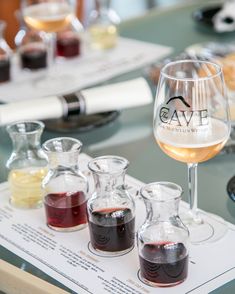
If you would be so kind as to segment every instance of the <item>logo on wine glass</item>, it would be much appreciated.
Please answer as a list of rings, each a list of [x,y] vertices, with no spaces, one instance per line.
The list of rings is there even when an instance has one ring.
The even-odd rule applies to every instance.
[[[168,104],[173,100],[177,100],[177,99],[181,101],[182,101],[182,102],[186,107],[190,108],[190,106],[186,101],[183,96],[177,96],[170,98],[167,102],[166,104]]]
[[[202,106],[198,105],[198,109],[190,105],[183,96],[176,96],[169,98],[165,105],[160,108],[159,115],[160,120],[164,126],[165,125],[179,127],[187,127],[187,131],[189,127],[199,127],[208,125],[208,110]],[[181,107],[181,103],[182,105],[182,110]]]

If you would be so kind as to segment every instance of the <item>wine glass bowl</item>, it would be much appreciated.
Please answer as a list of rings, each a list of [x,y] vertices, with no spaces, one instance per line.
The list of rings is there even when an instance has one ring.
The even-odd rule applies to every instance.
[[[167,64],[162,68],[158,85],[154,110],[154,135],[159,146],[167,155],[176,160],[182,162],[187,163],[188,169],[189,197],[189,204],[190,208],[188,213],[182,217],[184,221],[189,227],[191,235],[191,241],[194,243],[201,243],[219,239],[226,233],[226,226],[217,226],[200,213],[197,208],[197,164],[209,160],[219,153],[224,146],[230,134],[230,123],[228,113],[228,104],[222,70],[220,66],[214,63],[208,61],[192,60],[179,60]]]
[[[187,54],[192,57],[202,58],[209,60],[218,64],[222,67],[225,83],[228,95],[230,110],[231,130],[230,137],[222,151],[222,153],[235,153],[235,42],[220,43],[222,42],[205,42],[205,43],[190,45],[186,50]]]
[[[26,24],[30,27],[34,29],[43,31],[49,33],[58,31],[62,29],[67,26],[70,22],[73,16],[73,9],[69,2],[64,0],[54,0],[49,2],[47,1],[24,1],[23,8],[23,14]]]

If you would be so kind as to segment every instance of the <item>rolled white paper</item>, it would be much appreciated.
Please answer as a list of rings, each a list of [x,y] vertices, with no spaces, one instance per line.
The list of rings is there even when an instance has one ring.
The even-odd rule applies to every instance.
[[[64,108],[61,100],[56,96],[52,96],[54,97],[39,98],[31,100],[26,100],[0,105],[0,125],[4,125],[18,121],[23,120],[42,120],[49,119],[58,118],[62,117],[64,112]]]
[[[103,112],[122,109],[149,104],[152,102],[152,94],[147,82],[143,77],[119,83],[88,89],[81,92],[85,99],[86,114],[90,114]]]
[[[138,78],[132,80],[104,86],[97,87],[80,91],[84,99],[85,109],[85,114],[92,114],[140,106],[152,103],[152,94],[147,82],[144,78]],[[61,118],[67,115],[67,111],[65,103],[60,97],[52,96],[53,97],[36,98],[38,99],[26,100],[0,105],[0,125],[4,125],[21,120],[41,120]]]

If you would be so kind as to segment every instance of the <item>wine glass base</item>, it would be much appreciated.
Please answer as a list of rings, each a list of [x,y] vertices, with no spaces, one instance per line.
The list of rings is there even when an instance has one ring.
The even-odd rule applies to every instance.
[[[201,219],[201,221],[195,222],[194,221],[190,215],[183,215],[181,216],[182,222],[186,225],[189,230],[190,236],[190,242],[195,245],[199,245],[203,244],[212,243],[217,241],[223,237],[224,237],[228,230],[228,227],[225,221],[220,217],[216,215],[208,213],[200,212],[198,214],[198,220]]]

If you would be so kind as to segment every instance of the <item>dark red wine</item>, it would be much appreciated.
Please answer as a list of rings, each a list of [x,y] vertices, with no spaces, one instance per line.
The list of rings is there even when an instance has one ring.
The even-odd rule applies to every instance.
[[[44,68],[47,66],[47,53],[45,49],[33,47],[31,48],[25,48],[20,54],[22,67],[25,68],[27,68],[33,70]]]
[[[128,208],[106,208],[101,210],[93,211],[90,216],[89,223],[90,237],[91,243],[94,249],[111,252],[123,251],[133,247],[134,243],[135,231],[135,219],[130,209]]]
[[[60,33],[57,38],[57,55],[60,56],[69,58],[70,57],[74,57],[79,55],[80,53],[80,41],[76,35],[72,32],[62,32],[64,33]]]
[[[188,271],[188,256],[187,251],[185,247],[182,243],[172,243],[152,243],[144,245],[144,246],[139,256],[140,264],[140,271],[142,278],[158,285],[159,286],[168,286],[171,284],[177,284],[184,281],[186,279]]]
[[[85,196],[83,192],[76,192],[72,194],[70,193],[60,193],[48,194],[45,198],[44,203],[46,212],[47,222],[49,226],[60,228],[68,228],[77,226],[83,224],[87,223],[87,213],[86,208],[87,202]]]
[[[1,59],[0,57],[0,83],[3,82],[9,81],[10,79],[10,63],[9,59]]]

